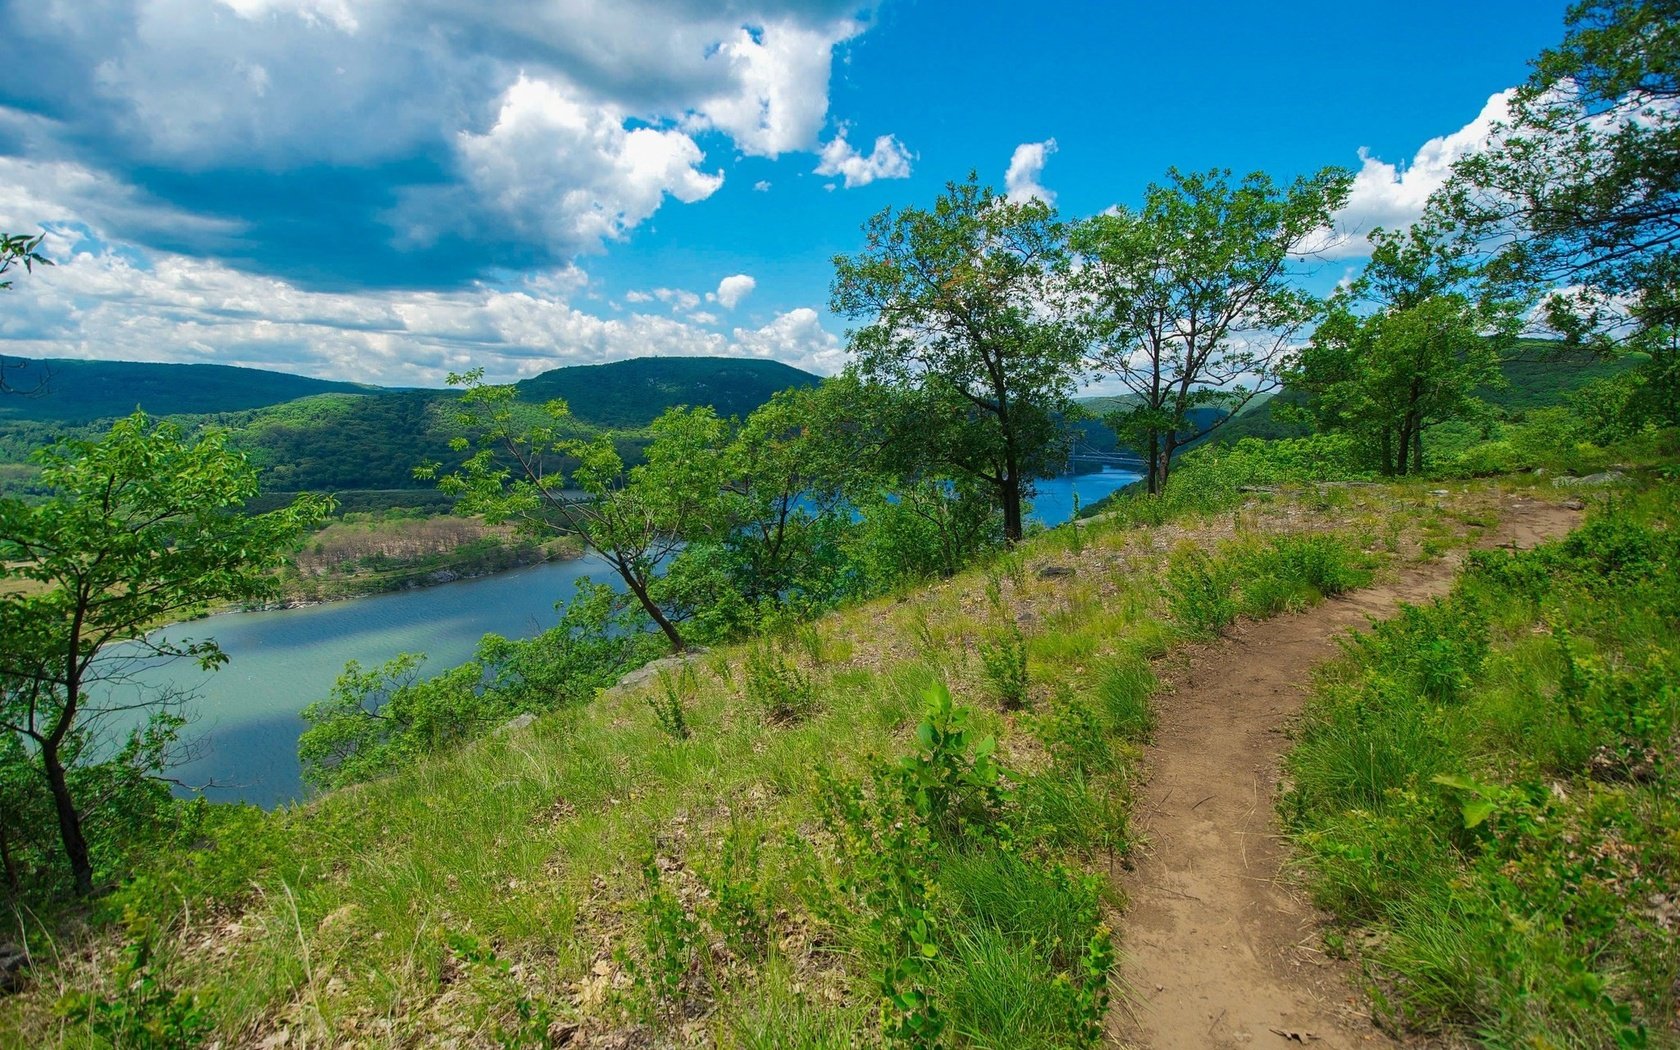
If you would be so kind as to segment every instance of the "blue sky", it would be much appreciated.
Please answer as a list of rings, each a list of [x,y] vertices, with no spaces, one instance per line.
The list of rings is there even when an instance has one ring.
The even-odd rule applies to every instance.
[[[1499,94],[1526,78],[1528,59],[1561,37],[1562,1],[1376,4],[1124,3],[1032,4],[891,0],[865,7],[836,0],[501,0],[0,0],[0,61],[31,74],[0,83],[0,231],[46,230],[55,267],[24,278],[0,302],[0,351],[11,355],[220,362],[396,385],[438,385],[445,372],[483,365],[495,379],[651,353],[765,356],[825,372],[843,365],[845,321],[826,312],[832,255],[859,248],[861,222],[885,206],[930,204],[945,182],[974,170],[1001,190],[1047,196],[1071,219],[1134,200],[1169,167],[1263,169],[1282,179],[1336,164],[1359,173],[1341,228],[1349,237],[1315,278],[1326,286],[1359,262],[1361,230],[1408,221],[1457,155],[1476,147],[1499,112]]]

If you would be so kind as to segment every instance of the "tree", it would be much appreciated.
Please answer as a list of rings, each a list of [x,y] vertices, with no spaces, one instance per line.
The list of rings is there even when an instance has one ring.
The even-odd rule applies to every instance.
[[[961,433],[948,442],[942,429],[932,451],[952,476],[988,485],[1002,510],[1006,537],[1013,543],[1023,535],[1022,505],[1034,478],[1051,474],[1059,464],[1057,416],[1069,406],[1080,360],[1080,344],[1058,301],[1067,263],[1063,226],[1042,199],[1014,202],[996,195],[971,174],[965,183],[951,183],[932,209],[883,210],[865,225],[866,247],[857,257],[836,256],[831,298],[835,312],[870,322],[850,335],[861,376],[906,386],[929,388],[963,406],[959,417],[943,413],[925,420],[930,429],[953,421]]]
[[[806,616],[834,604],[852,585],[840,543],[851,524],[851,508],[844,502],[844,478],[853,466],[843,458],[843,443],[832,439],[836,408],[832,381],[821,387],[790,388],[777,393],[731,430],[723,452],[723,482],[709,518],[690,531],[688,544],[672,563],[660,586],[681,593],[703,623],[701,634],[714,638],[732,637],[788,615]],[[706,460],[705,453],[669,456],[676,467]]]
[[[1497,297],[1481,282],[1463,247],[1421,223],[1400,234],[1372,231],[1373,256],[1359,279],[1333,293],[1326,316],[1287,374],[1290,386],[1308,393],[1308,410],[1321,428],[1356,433],[1374,446],[1384,475],[1416,473],[1423,469],[1424,431],[1430,424],[1474,415],[1485,407],[1475,392],[1503,382],[1498,363],[1513,344],[1520,324],[1520,302]]]
[[[1680,325],[1680,0],[1588,0],[1568,9],[1564,42],[1538,56],[1530,79],[1513,94],[1508,118],[1493,129],[1491,146],[1460,161],[1432,207],[1487,253],[1490,277],[1517,287],[1549,291],[1544,318],[1569,341],[1609,353],[1625,347],[1651,355],[1644,370],[1668,405],[1669,422],[1680,421],[1680,364],[1672,351]]]
[[[710,409],[671,409],[652,424],[654,438],[645,463],[627,472],[609,433],[587,437],[562,400],[539,407],[518,404],[514,386],[485,384],[482,369],[448,376],[449,384],[465,387],[456,423],[473,436],[457,438],[453,446],[462,452],[476,443],[477,449],[458,470],[438,478],[440,489],[456,497],[459,513],[480,514],[493,523],[512,521],[530,535],[575,534],[613,569],[644,612],[678,653],[688,648],[676,624],[684,615],[664,602],[657,586],[659,568],[707,523],[713,521],[716,498],[724,486],[723,424]],[[438,477],[434,463],[416,471],[419,477]]]
[[[1132,395],[1132,403],[1109,420],[1123,441],[1137,448],[1147,460],[1149,492],[1160,493],[1167,481],[1175,452],[1220,427],[1259,394],[1277,388],[1293,337],[1320,312],[1318,300],[1292,285],[1288,266],[1322,231],[1346,198],[1350,177],[1340,169],[1328,168],[1281,191],[1265,173],[1254,172],[1232,186],[1228,170],[1186,174],[1169,170],[1170,185],[1150,184],[1140,209],[1115,208],[1078,224],[1071,243],[1083,263],[1075,280],[1083,301],[1095,371],[1118,378]]]
[[[190,440],[173,424],[152,421],[140,412],[116,423],[104,440],[66,442],[38,453],[42,479],[55,493],[36,503],[0,498],[0,575],[29,582],[0,596],[0,728],[26,742],[51,794],[62,845],[78,893],[91,893],[93,869],[83,831],[83,814],[71,789],[70,767],[94,754],[91,738],[99,719],[117,708],[96,686],[127,677],[136,660],[190,657],[208,669],[226,661],[212,639],[170,639],[148,632],[209,602],[250,600],[272,593],[269,569],[278,565],[306,527],[326,515],[331,501],[305,496],[283,510],[257,516],[242,515],[238,508],[257,492],[257,471],[215,431]],[[127,707],[156,708],[162,698],[144,696]],[[132,739],[129,747],[143,749],[143,736]]]
[[[32,272],[35,265],[52,266],[53,262],[38,251],[45,234],[30,236],[0,232],[0,278],[20,266],[27,272]],[[8,382],[5,375],[7,368],[4,358],[0,358],[0,393],[17,392]],[[12,280],[0,279],[0,291],[12,288]]]

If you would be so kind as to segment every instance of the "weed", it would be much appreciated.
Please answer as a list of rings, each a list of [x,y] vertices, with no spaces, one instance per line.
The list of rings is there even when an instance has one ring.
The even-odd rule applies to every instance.
[[[766,721],[775,724],[793,723],[808,717],[815,708],[816,698],[810,679],[773,646],[758,644],[750,649],[746,658],[744,686],[747,700],[756,706]]]
[[[686,714],[686,698],[691,695],[695,684],[691,667],[685,664],[677,676],[662,668],[659,672],[660,689],[647,694],[646,701],[659,728],[673,739],[680,740],[687,739],[691,733]]]
[[[171,986],[157,954],[159,932],[153,923],[130,912],[125,918],[129,937],[116,976],[119,992],[113,999],[88,992],[73,993],[58,1001],[57,1012],[63,1020],[86,1023],[92,1033],[116,1047],[133,1047],[142,1050],[170,1050],[203,1045],[214,1027],[206,1002],[200,994]]]
[[[1026,706],[1029,698],[1028,645],[1018,625],[1011,617],[1007,623],[999,627],[990,640],[982,641],[977,649],[985,675],[992,685],[1003,709],[1014,710]]]
[[[620,961],[628,970],[650,1016],[656,1017],[670,1015],[679,1005],[699,961],[700,925],[665,883],[657,858],[649,857],[644,863],[642,871],[645,896],[638,904],[642,942],[639,956],[620,949]]]
[[[1174,619],[1190,634],[1207,637],[1219,634],[1238,614],[1238,606],[1231,593],[1232,583],[1228,567],[1198,549],[1182,548],[1173,555],[1167,573],[1167,600]]]

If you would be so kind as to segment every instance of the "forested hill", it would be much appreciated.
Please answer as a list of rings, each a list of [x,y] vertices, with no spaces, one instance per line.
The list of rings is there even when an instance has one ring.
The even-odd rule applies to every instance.
[[[175,364],[71,360],[67,359],[23,360],[6,358],[6,382],[31,396],[0,398],[0,422],[13,420],[78,424],[128,415],[138,406],[155,415],[205,414],[262,408],[318,394],[335,392],[364,393],[381,389],[363,384],[331,381],[257,369],[211,364]]]
[[[643,427],[672,405],[711,406],[722,416],[745,416],[783,388],[816,385],[820,377],[776,361],[707,357],[640,358],[606,364],[555,369],[517,384],[521,399],[539,403],[558,398],[565,400],[578,418],[600,427]]]
[[[447,390],[381,388],[224,366],[50,361],[51,382],[40,396],[0,398],[0,464],[25,462],[30,451],[60,436],[96,436],[104,420],[131,413],[137,404],[153,415],[182,417],[189,424],[209,423],[231,429],[234,445],[250,453],[263,470],[263,489],[278,492],[414,489],[432,487],[413,478],[413,468],[422,461],[456,462],[444,403],[455,395]],[[819,377],[777,362],[723,358],[642,358],[608,364],[557,368],[517,384],[522,401],[538,404],[561,397],[584,428],[618,430],[620,450],[631,461],[640,456],[647,424],[673,405],[712,406],[722,415],[745,415],[783,388],[816,384]],[[27,390],[42,373],[39,361],[25,369],[8,367],[7,380]]]

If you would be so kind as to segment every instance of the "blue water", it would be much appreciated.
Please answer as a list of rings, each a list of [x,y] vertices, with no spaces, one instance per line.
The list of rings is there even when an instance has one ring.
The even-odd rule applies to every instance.
[[[147,686],[196,690],[195,719],[185,734],[194,756],[171,773],[185,785],[203,787],[206,797],[271,806],[302,797],[296,742],[305,724],[298,714],[305,705],[325,697],[349,659],[371,668],[403,652],[427,653],[426,670],[439,671],[469,660],[482,634],[493,632],[508,637],[529,637],[558,622],[556,603],[571,597],[577,579],[588,575],[603,583],[617,580],[603,562],[592,557],[513,571],[480,579],[293,610],[222,615],[170,628],[171,637],[213,637],[230,659],[220,670],[206,674],[184,660],[146,672]],[[1039,481],[1029,518],[1051,527],[1070,518],[1075,492],[1086,507],[1140,476],[1133,472],[1111,470]]]

